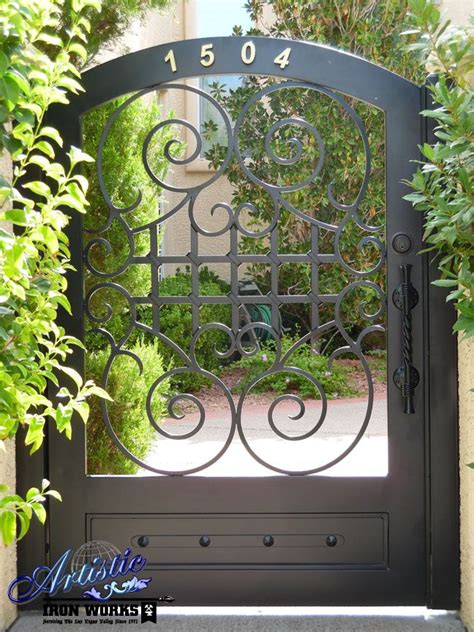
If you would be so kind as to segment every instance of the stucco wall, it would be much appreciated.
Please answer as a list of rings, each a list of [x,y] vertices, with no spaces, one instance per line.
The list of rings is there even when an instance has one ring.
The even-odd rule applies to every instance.
[[[16,617],[16,607],[6,598],[8,586],[16,574],[16,547],[13,545],[7,548],[0,545],[0,630],[6,630]],[[0,461],[0,481],[8,485],[11,491],[15,489],[15,458],[14,441],[8,443],[6,454],[2,454]]]
[[[0,631],[5,630],[14,620],[16,616],[16,607],[6,598],[8,585],[16,575],[16,548],[14,544],[7,548],[0,544]],[[6,453],[0,452],[0,482],[9,486],[11,494],[15,491],[15,446],[14,441],[6,441]],[[11,174],[11,163],[5,154],[0,160],[0,175],[9,178]],[[4,224],[0,223],[3,229],[9,227]]]
[[[6,598],[8,586],[16,574],[16,547],[13,545],[7,548],[0,545],[0,630],[6,630],[16,617],[16,607]],[[0,459],[0,481],[8,485],[11,491],[15,489],[15,475],[14,442],[10,441],[7,447],[7,453],[2,455]]]
[[[461,511],[461,583],[462,605],[461,612],[464,622],[470,631],[474,629],[474,471],[465,465],[474,461],[474,393],[469,391],[474,387],[474,338],[459,343],[459,403],[460,425],[460,457]]]
[[[469,16],[474,10],[474,0],[442,0],[437,2],[449,18],[454,24],[467,24]]]

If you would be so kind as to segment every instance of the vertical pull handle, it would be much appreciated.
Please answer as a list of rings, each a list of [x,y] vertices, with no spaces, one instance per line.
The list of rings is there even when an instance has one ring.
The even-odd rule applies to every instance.
[[[411,312],[418,302],[418,293],[411,283],[411,264],[400,265],[401,279],[400,285],[394,290],[392,298],[394,304],[401,312],[402,338],[402,352],[403,364],[394,373],[393,378],[396,385],[399,388],[404,399],[404,414],[412,414],[415,412],[413,400],[414,390],[419,382],[419,374],[412,362],[413,351],[412,320]]]

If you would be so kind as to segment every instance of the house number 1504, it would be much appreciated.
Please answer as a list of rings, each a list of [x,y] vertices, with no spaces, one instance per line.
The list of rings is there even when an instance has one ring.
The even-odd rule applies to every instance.
[[[255,61],[257,53],[256,47],[253,41],[249,40],[243,44],[241,50],[241,59],[244,64],[250,65]],[[200,58],[200,62],[203,67],[209,67],[213,65],[215,61],[215,56],[212,43],[201,45]],[[287,47],[276,56],[273,61],[277,65],[282,69],[286,68],[288,66],[291,52],[291,47]],[[177,72],[177,65],[175,55],[173,49],[170,49],[164,59],[165,62],[170,64],[170,68],[173,73]]]

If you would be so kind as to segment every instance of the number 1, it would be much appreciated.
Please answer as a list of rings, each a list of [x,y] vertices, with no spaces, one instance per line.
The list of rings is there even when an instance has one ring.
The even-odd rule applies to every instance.
[[[169,62],[170,64],[171,69],[173,73],[177,71],[176,61],[175,58],[174,54],[173,49],[170,49],[168,53],[164,58],[165,62]]]

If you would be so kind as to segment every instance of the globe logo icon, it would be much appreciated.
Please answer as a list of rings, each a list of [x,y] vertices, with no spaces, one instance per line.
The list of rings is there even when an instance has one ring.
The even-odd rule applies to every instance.
[[[114,545],[106,541],[100,540],[92,540],[80,546],[75,552],[71,561],[71,568],[72,572],[80,570],[85,564],[91,565],[95,558],[111,562],[116,556],[121,554],[118,548]]]

